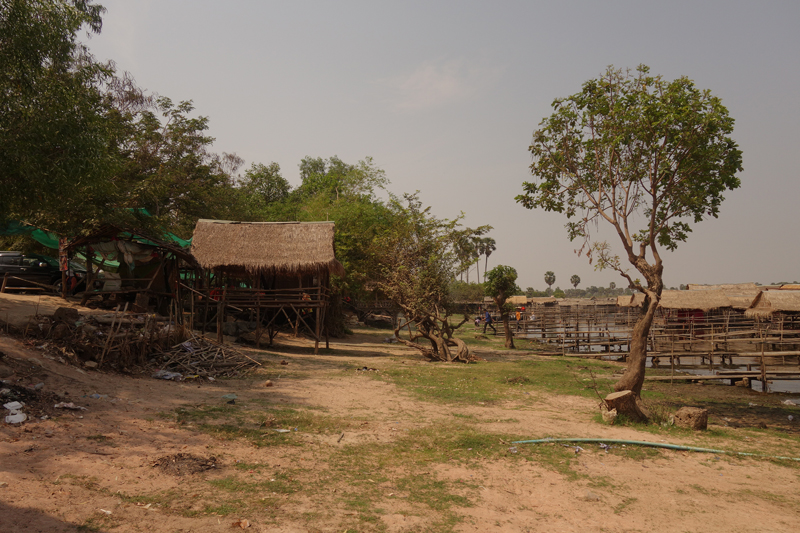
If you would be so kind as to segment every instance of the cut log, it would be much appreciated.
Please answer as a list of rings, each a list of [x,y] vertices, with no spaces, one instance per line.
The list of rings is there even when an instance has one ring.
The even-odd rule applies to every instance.
[[[616,409],[617,413],[635,422],[645,422],[649,419],[649,415],[638,397],[630,390],[625,390],[609,394],[604,400],[609,411]]]
[[[676,426],[700,431],[700,430],[707,430],[708,414],[708,410],[706,409],[694,407],[685,407],[680,408],[674,415],[674,422]]]

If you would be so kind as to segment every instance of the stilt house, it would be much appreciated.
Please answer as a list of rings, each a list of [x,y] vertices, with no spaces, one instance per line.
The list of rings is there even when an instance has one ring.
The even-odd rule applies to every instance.
[[[267,331],[271,343],[279,326],[293,328],[296,334],[302,329],[315,339],[315,354],[323,334],[327,340],[327,330],[323,328],[330,295],[330,279],[332,275],[344,276],[344,269],[335,256],[334,243],[334,222],[237,222],[213,220],[199,220],[195,229],[192,244],[192,253],[204,271],[204,279],[200,280],[196,294],[200,297],[192,304],[201,306],[205,325],[209,322],[212,312],[216,314],[218,339],[222,340],[223,326],[228,317],[255,325],[256,343],[259,344],[262,332]]]

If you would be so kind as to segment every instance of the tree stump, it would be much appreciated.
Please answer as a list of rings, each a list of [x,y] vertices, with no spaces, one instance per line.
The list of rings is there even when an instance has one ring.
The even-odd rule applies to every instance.
[[[682,407],[674,414],[674,422],[676,426],[696,430],[707,430],[708,414],[708,410],[706,409],[694,407]]]
[[[649,415],[638,397],[631,390],[625,390],[609,394],[604,400],[609,411],[616,409],[618,414],[626,417],[635,422],[645,422],[649,419]]]

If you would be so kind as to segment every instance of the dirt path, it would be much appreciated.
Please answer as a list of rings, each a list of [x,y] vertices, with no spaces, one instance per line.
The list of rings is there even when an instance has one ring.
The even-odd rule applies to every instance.
[[[88,409],[84,411],[63,411],[16,426],[0,424],[0,531],[29,532],[113,531],[118,532],[230,531],[247,520],[251,531],[301,532],[316,531],[661,531],[665,532],[796,531],[800,512],[795,504],[800,496],[800,470],[766,461],[680,452],[615,449],[610,454],[591,444],[578,451],[560,446],[514,446],[497,435],[565,436],[652,440],[660,437],[626,427],[608,427],[595,422],[595,401],[583,397],[521,394],[491,403],[436,403],[419,396],[391,373],[431,367],[406,348],[381,344],[377,334],[360,336],[334,346],[336,355],[311,356],[306,341],[280,337],[281,349],[257,353],[265,367],[247,379],[180,383],[82,370],[52,361],[14,339],[0,335],[0,348],[15,373],[11,380],[18,385],[45,384],[43,389]],[[215,468],[179,476],[153,464],[174,454],[186,454],[185,469],[211,462]],[[233,405],[221,396],[237,394]]]

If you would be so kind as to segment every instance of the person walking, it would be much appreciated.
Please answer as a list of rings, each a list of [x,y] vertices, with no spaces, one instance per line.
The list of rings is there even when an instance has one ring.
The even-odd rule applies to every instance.
[[[485,312],[484,323],[484,327],[483,332],[485,335],[487,326],[491,328],[494,332],[495,336],[497,333],[496,329],[493,325],[493,320],[488,310]]]

